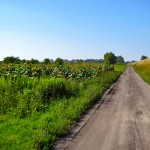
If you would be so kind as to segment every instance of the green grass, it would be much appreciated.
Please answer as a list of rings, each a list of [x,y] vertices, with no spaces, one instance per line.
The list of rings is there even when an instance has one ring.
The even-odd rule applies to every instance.
[[[60,78],[44,78],[38,79],[36,78],[32,79],[24,77],[19,78],[15,79],[10,78],[6,80],[2,77],[0,79],[0,118],[0,149],[5,150],[18,150],[22,149],[26,150],[39,149],[49,149],[61,135],[66,134],[72,126],[74,126],[80,117],[83,112],[91,106],[94,102],[100,98],[103,93],[110,85],[116,81],[121,73],[121,66],[117,66],[118,70],[116,71],[108,71],[104,73],[99,77],[85,79],[80,82],[74,81],[70,81]]]
[[[127,65],[125,64],[115,64],[114,66],[114,70],[120,72],[122,72],[126,69]]]

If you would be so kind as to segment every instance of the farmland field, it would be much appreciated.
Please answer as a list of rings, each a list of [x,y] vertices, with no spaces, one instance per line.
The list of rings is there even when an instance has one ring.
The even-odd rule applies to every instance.
[[[113,83],[115,82],[126,67],[125,65],[120,65],[110,66],[99,64],[87,64],[82,63],[78,64],[66,64],[62,65],[50,64],[46,65],[40,64],[36,65],[28,64],[0,64],[0,132],[1,130],[0,139],[0,149],[6,150],[4,149],[12,150],[13,149],[18,150],[22,149],[26,150],[39,149],[47,149],[51,147],[57,139],[57,138],[66,133],[67,133],[70,128],[75,125],[77,120],[80,118],[81,114],[97,100],[101,97],[102,93]]]
[[[135,70],[146,82],[150,84],[150,59],[146,59],[144,60],[143,60],[139,62],[133,63],[132,65]]]

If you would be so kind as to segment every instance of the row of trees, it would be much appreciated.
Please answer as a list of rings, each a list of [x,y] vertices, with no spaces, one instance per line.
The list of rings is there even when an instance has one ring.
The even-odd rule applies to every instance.
[[[115,54],[111,52],[106,52],[108,53],[104,54],[104,60],[102,59],[97,60],[95,59],[88,59],[84,61],[84,60],[79,59],[70,61],[61,59],[62,58],[57,58],[55,61],[56,64],[60,64],[61,65],[65,62],[87,62],[85,63],[92,62],[103,63],[104,61],[104,63],[109,65],[110,64],[117,64],[115,63],[121,64],[125,63],[124,58],[121,56],[115,56]],[[32,58],[31,60],[27,60],[23,59],[22,61],[19,57],[9,56],[11,57],[5,57],[3,61],[3,63],[7,63],[5,64],[12,63],[30,63],[34,64],[41,63],[47,64],[53,62],[53,60],[48,58],[45,58],[43,62],[38,61],[40,60],[34,59]],[[141,58],[141,60],[147,59],[148,57],[144,55],[142,55]]]
[[[22,61],[19,57],[15,57],[11,56],[9,57],[5,57],[3,61],[3,63],[9,64],[10,63],[29,63],[33,64],[42,63],[47,64],[52,62],[53,61],[48,58],[45,58],[43,62],[39,62],[39,60],[35,59],[32,58],[31,60],[27,60],[23,59]],[[121,56],[117,56],[117,58],[111,51],[110,53],[106,53],[104,56],[104,60],[101,60],[101,63],[104,62],[107,64],[123,63],[125,63],[124,60],[125,59]],[[57,58],[55,61],[55,63],[62,65],[62,64],[66,61],[60,58]],[[88,64],[88,61],[81,60],[77,60],[72,62],[87,62]],[[91,62],[97,62],[99,61],[95,61],[93,60],[95,59],[91,60]]]
[[[29,63],[33,64],[42,63],[47,64],[53,62],[53,61],[48,58],[45,58],[43,62],[38,61],[40,60],[34,59],[32,58],[31,60],[27,60],[23,59],[22,61],[19,57],[9,56],[11,57],[5,57],[3,61],[3,63],[7,64],[12,63]],[[125,63],[124,58],[121,56],[115,56],[115,54],[111,52],[107,53],[104,56],[104,60],[101,59],[101,61],[96,61],[98,60],[95,61],[91,59],[92,62],[97,62],[101,63],[104,62],[106,64],[110,64],[121,63]],[[57,58],[55,61],[56,64],[59,64],[61,65],[66,61],[60,58]],[[77,60],[75,61],[71,61],[74,62],[87,62],[88,64],[88,61],[81,60]]]
[[[115,56],[115,54],[111,52],[109,52],[104,55],[104,60],[105,64],[111,64],[122,63],[120,64],[125,63],[124,58],[121,56]],[[141,58],[141,60],[147,59],[148,57],[144,55],[142,55]],[[133,60],[133,62],[134,62],[134,61]]]
[[[3,63],[7,63],[5,64],[12,63],[30,63],[35,64],[40,63],[40,61],[36,59],[31,58],[33,59],[29,60],[22,59],[22,61],[19,57],[9,56],[11,57],[6,57],[3,59]],[[51,62],[52,61],[48,58],[45,58],[43,62],[41,62],[47,64]],[[58,61],[55,62],[59,61],[57,59],[61,59],[59,58],[55,59]]]
[[[115,54],[111,52],[106,52],[108,53],[104,54],[104,63],[109,65],[110,64],[114,64],[118,63],[121,64],[125,63],[124,58],[121,56],[115,56]],[[39,60],[35,59],[32,58],[31,60],[27,60],[23,59],[22,61],[19,57],[15,57],[11,56],[9,57],[5,57],[3,61],[3,63],[7,63],[5,64],[12,63],[30,63],[35,64],[40,63]],[[64,62],[64,60],[60,58],[57,58],[55,61],[56,64],[58,64],[62,65]],[[41,63],[47,64],[52,62],[53,61],[48,58],[45,58],[43,62]],[[144,55],[142,55],[141,58],[141,60],[147,59],[148,57]],[[80,62],[83,62],[81,59]]]

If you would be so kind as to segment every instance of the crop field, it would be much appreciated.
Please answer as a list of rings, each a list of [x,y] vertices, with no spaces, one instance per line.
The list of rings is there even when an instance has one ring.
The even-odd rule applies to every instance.
[[[135,70],[146,82],[150,84],[150,59],[146,59],[144,60],[143,60],[139,62],[133,63],[132,65]]]
[[[0,149],[5,150],[10,150],[14,149],[17,150],[24,149],[22,150],[43,149],[49,149],[59,137],[67,133],[71,127],[75,125],[78,120],[83,112],[92,105],[95,101],[99,99],[103,93],[111,84],[115,82],[126,67],[126,65],[120,65],[110,66],[99,64],[86,64],[82,63],[78,64],[66,64],[62,65],[50,64],[46,65],[42,64],[32,65],[34,64],[2,64],[1,62],[0,67],[0,138]]]
[[[58,78],[56,77],[63,78],[64,78],[68,80],[74,79],[72,80],[82,80],[83,78],[87,78],[96,77],[100,76],[102,72],[113,70],[115,68],[112,66],[103,65],[89,64],[80,63],[78,64],[67,64],[63,65],[49,64],[48,65],[42,64],[28,64],[28,63],[23,65],[21,64],[0,64],[0,76],[4,76],[6,78],[11,76],[14,78],[16,78],[18,76],[22,76],[32,78],[37,77],[35,78],[47,77],[51,77]]]

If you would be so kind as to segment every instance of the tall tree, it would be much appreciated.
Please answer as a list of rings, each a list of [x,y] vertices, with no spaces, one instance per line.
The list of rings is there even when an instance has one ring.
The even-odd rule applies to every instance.
[[[32,58],[30,61],[30,63],[35,64],[39,63],[39,60],[35,59]]]
[[[117,56],[117,61],[116,59],[117,63],[121,63],[119,64],[125,63],[124,58],[121,56]]]
[[[115,64],[116,62],[116,57],[114,53],[110,52],[109,53],[107,52],[104,56],[104,63],[109,65],[110,64]]]
[[[43,62],[45,64],[46,64],[50,63],[50,59],[49,58],[45,58]]]

